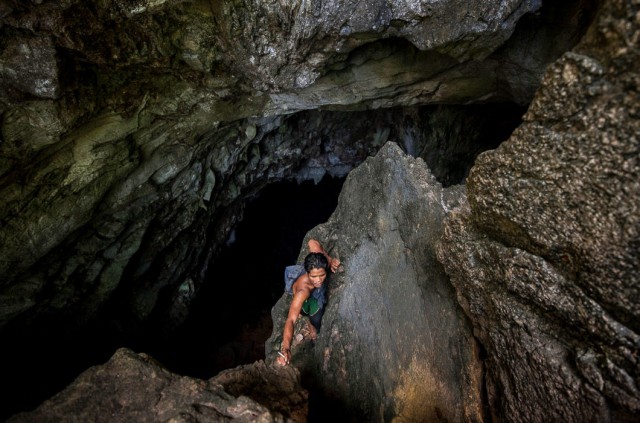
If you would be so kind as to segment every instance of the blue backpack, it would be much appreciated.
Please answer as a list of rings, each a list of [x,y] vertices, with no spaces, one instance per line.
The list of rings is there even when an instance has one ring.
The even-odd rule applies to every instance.
[[[289,295],[293,295],[292,289],[292,285],[294,284],[296,280],[306,272],[303,265],[292,265],[285,268],[284,274],[285,286],[285,290]]]

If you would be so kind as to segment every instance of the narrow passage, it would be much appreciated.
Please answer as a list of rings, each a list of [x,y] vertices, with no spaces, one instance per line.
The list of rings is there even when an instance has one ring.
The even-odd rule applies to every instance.
[[[250,363],[264,358],[264,343],[272,332],[271,309],[283,292],[283,268],[296,261],[303,239],[307,232],[318,224],[326,222],[335,209],[344,179],[326,177],[316,185],[312,181],[299,184],[292,182],[280,182],[267,187],[247,206],[244,218],[235,231],[234,240],[222,253],[218,261],[210,266],[207,282],[193,306],[192,312],[186,323],[162,346],[150,353],[173,371],[201,378],[208,378],[227,368]]]

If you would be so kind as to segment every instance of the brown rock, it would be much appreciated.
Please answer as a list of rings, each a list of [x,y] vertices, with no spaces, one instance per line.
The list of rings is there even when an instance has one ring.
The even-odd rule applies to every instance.
[[[442,232],[442,220],[449,210],[458,204],[464,190],[459,186],[443,189],[431,174],[423,161],[406,155],[391,141],[374,157],[368,159],[350,174],[343,187],[337,208],[328,222],[313,229],[307,236],[321,240],[331,254],[340,257],[345,271],[333,274],[329,281],[328,303],[319,335],[314,344],[306,340],[293,349],[293,363],[309,381],[312,400],[315,395],[323,398],[310,404],[310,415],[358,421],[390,421],[395,418],[413,421],[483,421],[482,365],[477,344],[446,276],[435,256],[434,246]],[[281,333],[290,300],[285,293],[273,309],[274,333],[267,343],[267,360],[273,360],[281,342]]]
[[[640,51],[638,44],[640,10],[636,1],[607,1],[582,42],[550,67],[521,127],[500,148],[480,155],[467,180],[469,204],[449,216],[439,254],[478,337],[487,352],[487,384],[492,411],[499,419],[516,422],[565,421],[621,422],[637,420],[640,410],[640,369],[637,357],[640,350],[640,218],[639,109]]]
[[[126,349],[119,349],[106,364],[89,368],[64,390],[42,404],[34,411],[17,414],[7,421],[14,423],[25,422],[176,422],[218,422],[222,421],[261,422],[306,421],[306,392],[300,388],[297,375],[293,369],[269,367],[260,362],[229,372],[207,381],[171,373],[146,354],[136,354]],[[274,401],[276,410],[269,410],[269,401]],[[220,383],[229,387],[230,394]],[[258,400],[251,399],[254,394]]]

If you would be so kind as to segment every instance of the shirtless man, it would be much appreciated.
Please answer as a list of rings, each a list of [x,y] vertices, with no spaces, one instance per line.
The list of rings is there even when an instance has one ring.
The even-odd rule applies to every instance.
[[[283,340],[281,345],[281,349],[278,354],[277,362],[282,365],[289,364],[291,357],[291,343],[293,336],[295,322],[298,318],[306,301],[313,301],[312,295],[314,290],[322,288],[327,276],[327,271],[336,272],[341,262],[336,258],[331,258],[326,252],[318,241],[311,239],[308,243],[308,247],[310,252],[305,258],[304,262],[305,272],[292,284],[292,291],[293,297],[283,331]],[[310,313],[310,320],[316,331],[319,331],[323,312],[322,307],[314,312]]]

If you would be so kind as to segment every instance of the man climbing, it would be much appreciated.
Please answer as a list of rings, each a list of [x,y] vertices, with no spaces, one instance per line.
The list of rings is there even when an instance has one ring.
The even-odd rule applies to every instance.
[[[329,256],[318,241],[312,239],[307,243],[310,253],[305,257],[303,273],[293,282],[290,292],[293,296],[283,331],[283,338],[277,360],[278,364],[285,365],[289,364],[291,357],[291,345],[295,323],[299,316],[301,311],[308,315],[312,326],[310,329],[312,333],[311,338],[315,339],[320,329],[322,316],[324,312],[325,292],[326,288],[324,284],[326,280],[328,271],[336,272],[340,264],[340,260]]]

